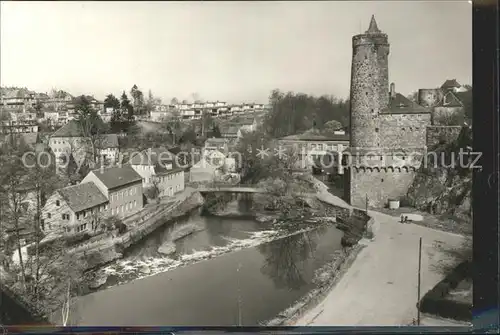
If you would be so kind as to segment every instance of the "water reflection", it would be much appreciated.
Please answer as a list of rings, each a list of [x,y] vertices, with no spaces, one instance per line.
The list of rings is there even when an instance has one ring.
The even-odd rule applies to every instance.
[[[265,262],[261,269],[261,273],[270,277],[277,288],[287,288],[291,290],[298,290],[308,283],[304,278],[304,274],[307,265],[309,265],[308,259],[314,258],[314,254],[317,248],[319,236],[326,231],[327,227],[325,226],[317,229],[313,232],[295,234],[295,235],[258,246],[258,249],[265,258]]]

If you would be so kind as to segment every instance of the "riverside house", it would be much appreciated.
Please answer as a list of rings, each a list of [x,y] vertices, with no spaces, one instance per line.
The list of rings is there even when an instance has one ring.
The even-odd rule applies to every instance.
[[[165,148],[153,148],[144,151],[131,157],[129,163],[132,168],[142,177],[142,183],[144,189],[155,186],[158,187],[159,196],[172,196],[177,193],[183,191],[185,186],[184,184],[185,178],[184,173],[184,169],[179,167],[178,166],[174,158],[174,154]]]
[[[134,214],[143,209],[143,193],[142,178],[129,164],[122,167],[113,167],[98,169],[90,171],[81,183],[93,182],[109,201],[109,214],[124,218]]]
[[[72,120],[52,134],[48,145],[57,157],[67,154],[72,154],[76,162],[78,162],[84,159],[91,151],[91,146],[89,141],[84,136],[77,122]],[[118,142],[118,138],[116,134],[102,134],[95,139],[95,147],[98,155],[104,157],[106,161],[115,162],[118,156],[119,151]]]
[[[71,233],[77,233],[85,231],[90,231],[98,228],[101,219],[109,215],[109,201],[94,183],[89,182],[63,188],[56,191],[50,196],[42,210],[42,230],[47,235],[59,235]]]

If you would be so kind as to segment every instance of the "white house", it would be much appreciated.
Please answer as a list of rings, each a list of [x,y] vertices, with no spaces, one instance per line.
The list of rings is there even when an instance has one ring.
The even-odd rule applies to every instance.
[[[175,156],[171,152],[164,148],[155,148],[146,150],[131,157],[129,161],[130,166],[141,176],[144,189],[155,186],[159,188],[160,196],[172,196],[177,193],[183,191],[185,187],[184,169],[177,167]]]
[[[88,139],[84,137],[80,127],[79,126],[76,121],[70,121],[51,135],[49,142],[49,146],[52,151],[57,157],[61,157],[65,155],[73,155],[76,162],[80,162],[91,153],[91,144]],[[95,147],[97,155],[102,156],[108,161],[115,162],[119,153],[118,136],[115,134],[103,134],[95,137]]]
[[[136,171],[129,166],[122,167],[112,167],[93,170],[82,180],[82,184],[90,182],[94,183],[97,188],[102,192],[109,202],[109,214],[124,218],[132,215],[143,209],[143,199],[142,178]]]
[[[87,231],[91,231],[97,229],[102,219],[109,215],[109,202],[107,198],[93,182],[86,182],[77,185],[65,187],[54,192],[48,199],[42,211],[42,231],[47,235],[56,235],[76,233]]]

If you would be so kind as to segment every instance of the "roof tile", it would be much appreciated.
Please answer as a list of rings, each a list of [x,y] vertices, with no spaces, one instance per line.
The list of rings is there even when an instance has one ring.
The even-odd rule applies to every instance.
[[[84,183],[59,189],[58,192],[62,197],[71,209],[75,212],[79,212],[83,210],[89,209],[102,204],[103,204],[109,201],[102,192],[98,188],[93,182],[88,182]]]
[[[139,181],[142,181],[142,177],[129,165],[127,165],[120,167],[113,167],[101,169],[96,169],[91,171],[108,189],[112,189],[132,183]]]

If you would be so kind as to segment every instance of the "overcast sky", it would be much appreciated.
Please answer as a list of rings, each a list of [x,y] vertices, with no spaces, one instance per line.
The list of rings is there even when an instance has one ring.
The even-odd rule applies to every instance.
[[[348,97],[349,93],[352,46],[352,36],[366,30],[373,13],[376,18],[379,28],[388,34],[391,47],[389,60],[390,80],[395,82],[397,91],[406,94],[419,88],[431,88],[439,86],[447,79],[455,78],[463,84],[472,82],[472,7],[467,1],[451,2],[370,1],[266,2],[1,2],[1,86],[20,86],[46,93],[53,87],[66,90],[73,94],[92,94],[101,99],[108,93],[118,94],[136,84],[146,93],[149,89],[166,102],[172,98],[187,99],[196,91],[203,100],[245,101],[266,102],[271,89]]]

